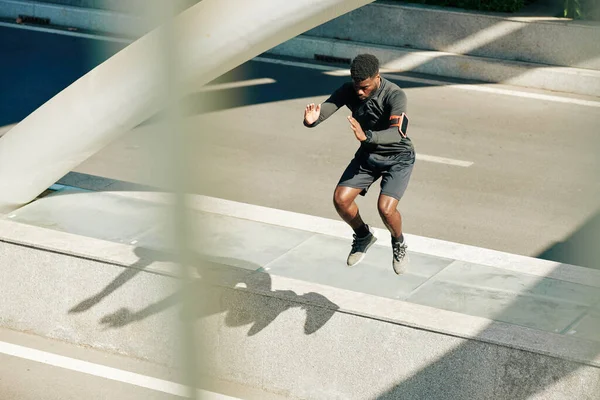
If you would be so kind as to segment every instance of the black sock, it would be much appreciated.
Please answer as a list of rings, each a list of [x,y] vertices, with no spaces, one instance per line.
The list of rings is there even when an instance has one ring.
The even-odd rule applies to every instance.
[[[392,237],[392,242],[394,243],[399,242],[401,244],[405,243],[404,242],[404,237],[402,233],[398,238],[396,238]]]
[[[354,230],[356,235],[361,238],[364,237],[368,236],[370,233],[368,226],[369,225],[362,223],[364,224],[360,227]]]

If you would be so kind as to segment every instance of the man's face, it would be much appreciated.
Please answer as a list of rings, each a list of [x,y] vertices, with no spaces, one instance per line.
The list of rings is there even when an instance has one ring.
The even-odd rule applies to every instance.
[[[375,90],[379,87],[380,80],[380,76],[378,73],[376,76],[360,81],[354,80],[353,83],[355,91],[360,100],[365,100],[370,97]]]

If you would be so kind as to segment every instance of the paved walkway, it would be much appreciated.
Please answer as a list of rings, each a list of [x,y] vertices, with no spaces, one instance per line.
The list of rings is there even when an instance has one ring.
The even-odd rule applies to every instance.
[[[377,229],[378,243],[372,247],[364,261],[354,268],[346,268],[345,261],[351,242],[351,233],[341,222],[210,198],[189,213],[196,248],[205,258],[219,263],[322,284],[533,328],[592,340],[600,341],[600,271],[571,266],[407,235],[411,262],[406,275],[396,276],[391,267],[392,254],[387,232]],[[63,186],[55,186],[56,191],[4,217],[18,222],[105,240],[160,250],[169,247],[165,231],[164,205],[150,192],[94,192]],[[473,253],[484,254],[487,261],[480,263],[468,261]]]

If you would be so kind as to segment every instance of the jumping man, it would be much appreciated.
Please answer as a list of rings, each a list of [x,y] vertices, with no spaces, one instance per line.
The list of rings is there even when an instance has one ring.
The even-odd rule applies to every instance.
[[[364,196],[372,183],[381,177],[381,190],[378,200],[378,208],[380,216],[391,234],[393,253],[393,269],[397,275],[404,272],[408,263],[407,249],[402,232],[402,219],[397,206],[407,187],[415,161],[415,152],[411,141],[401,129],[402,124],[406,111],[407,99],[403,90],[395,84],[381,77],[379,71],[379,61],[375,56],[368,54],[360,54],[353,60],[350,69],[352,82],[347,82],[335,91],[323,104],[307,104],[304,114],[304,125],[311,128],[325,120],[343,106],[347,106],[353,114],[348,117],[350,128],[361,145],[341,177],[334,192],[333,201],[338,214],[354,231],[352,248],[347,260],[348,266],[353,266],[362,261],[368,249],[377,239],[369,226],[364,223],[354,199],[360,194]]]

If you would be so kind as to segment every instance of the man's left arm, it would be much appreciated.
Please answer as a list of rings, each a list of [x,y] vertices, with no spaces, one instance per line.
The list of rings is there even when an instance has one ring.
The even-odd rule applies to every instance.
[[[397,91],[391,95],[389,100],[390,114],[389,128],[381,131],[371,131],[369,130],[365,131],[365,143],[377,144],[381,145],[397,143],[401,141],[404,136],[401,133],[400,128],[402,121],[402,117],[405,112],[407,107],[407,99],[404,91]]]

